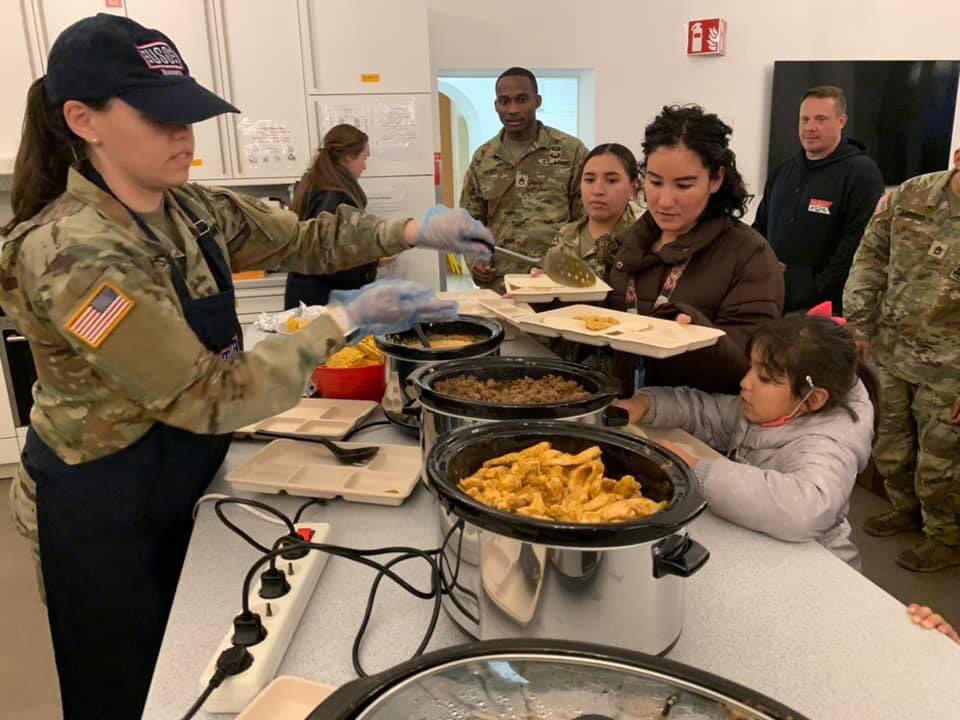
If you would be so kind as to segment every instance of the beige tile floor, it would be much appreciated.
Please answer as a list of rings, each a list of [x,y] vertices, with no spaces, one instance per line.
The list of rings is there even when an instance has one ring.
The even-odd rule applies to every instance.
[[[37,592],[33,565],[26,542],[17,535],[10,519],[7,497],[9,479],[0,482],[0,587],[5,588],[6,604],[0,617],[0,718],[14,720],[60,720],[58,689],[45,613]],[[868,537],[859,530],[859,524],[867,515],[886,510],[886,502],[858,486],[855,490],[851,515],[855,530],[854,538],[862,552],[864,573],[872,580],[903,602],[919,601],[934,606],[956,625],[960,625],[960,568],[932,575],[919,575],[902,570],[892,561],[895,553],[919,540],[919,535],[879,539]]]
[[[0,480],[0,587],[4,587],[5,605],[0,613],[0,689],[0,717],[19,720],[57,720],[61,718],[58,687],[45,609],[39,598],[33,561],[26,541],[17,534],[10,516],[8,498],[10,479]]]

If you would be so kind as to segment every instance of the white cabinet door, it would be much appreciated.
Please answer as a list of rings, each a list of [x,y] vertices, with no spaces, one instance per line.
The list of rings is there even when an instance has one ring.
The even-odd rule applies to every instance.
[[[271,2],[240,2],[233,0],[216,0],[222,26],[221,45],[228,97],[241,111],[240,117],[232,116],[234,125],[231,129],[237,162],[236,178],[299,178],[310,163],[306,102],[303,79],[298,6],[294,0],[275,0]]]
[[[42,73],[39,66],[34,67],[31,44],[27,39],[33,31],[32,16],[29,0],[2,0],[0,4],[3,20],[0,24],[0,67],[4,68],[0,74],[0,96],[5,99],[4,110],[0,115],[0,174],[10,173],[18,150],[27,92],[32,81]]]
[[[365,177],[377,177],[405,175],[433,175],[433,130],[432,95],[428,93],[414,94],[364,95],[327,95],[310,97],[311,153],[320,147],[323,135],[335,125],[345,123],[357,126],[370,136],[370,152]]]
[[[159,30],[172,39],[184,58],[190,73],[200,84],[214,92],[222,94],[216,46],[213,10],[210,0],[126,0],[128,17],[145,26]],[[191,180],[221,179],[231,175],[227,153],[227,119],[214,118],[194,125],[195,151]]]
[[[435,192],[432,175],[426,176],[381,178],[361,177],[360,183],[368,197],[367,212],[389,219],[418,218],[429,208],[435,204]],[[441,290],[441,263],[445,264],[444,255],[431,250],[413,249],[403,252],[397,259],[394,265],[384,269],[382,276],[394,276],[422,283],[436,290]]]
[[[38,13],[41,29],[41,37],[46,41],[43,49],[44,65],[49,51],[59,34],[70,25],[81,19],[101,13],[106,13],[124,16],[126,12],[123,0],[34,0]]]
[[[308,88],[310,92],[327,94],[432,92],[426,0],[300,0],[309,46],[305,56],[309,62]]]

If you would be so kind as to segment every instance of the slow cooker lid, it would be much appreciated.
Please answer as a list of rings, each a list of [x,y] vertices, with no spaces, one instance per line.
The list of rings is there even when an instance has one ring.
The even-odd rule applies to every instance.
[[[592,720],[634,718],[693,718],[707,720],[787,719],[802,720],[802,716],[746,688],[678,663],[639,653],[576,642],[507,640],[480,642],[446,649],[415,660],[373,678],[343,687],[332,705],[342,703],[355,685],[351,713],[324,717],[348,717],[360,720],[479,718],[522,718],[526,720]]]

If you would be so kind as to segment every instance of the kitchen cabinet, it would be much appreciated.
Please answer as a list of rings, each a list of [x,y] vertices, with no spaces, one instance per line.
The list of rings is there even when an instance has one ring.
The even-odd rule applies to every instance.
[[[412,94],[340,95],[310,96],[311,156],[319,148],[324,134],[338,123],[350,123],[370,135],[370,152],[364,177],[383,177],[433,174],[433,96],[429,93]]]
[[[217,29],[215,25],[214,9],[210,0],[166,0],[162,3],[151,0],[126,0],[128,17],[145,26],[159,29],[171,38],[185,59],[191,75],[200,84],[218,94],[223,94],[217,49]],[[228,144],[227,117],[221,116],[194,125],[195,150],[191,180],[212,180],[228,178],[231,174],[230,159],[227,149]]]
[[[126,11],[123,0],[31,0],[36,13],[39,34],[41,39],[43,63],[45,72],[46,58],[53,43],[62,31],[80,19],[100,13],[105,13],[126,16]],[[24,5],[31,4],[25,0]]]
[[[311,93],[336,94],[400,93],[432,92],[427,9],[426,0],[300,0],[306,65],[308,69],[307,90]]]
[[[240,116],[231,116],[232,145],[236,162],[234,177],[239,178],[299,178],[310,163],[306,102],[304,88],[298,5],[292,0],[276,0],[271,3],[237,2],[230,0],[215,0],[215,7],[222,26],[220,53],[224,69],[226,97],[241,110]]]
[[[35,24],[31,4],[26,0],[2,0],[3,21],[0,25],[0,63],[4,69],[0,77],[0,93],[4,99],[4,112],[0,113],[0,174],[10,173],[17,153],[26,102],[27,90],[34,79],[42,74],[36,44]]]

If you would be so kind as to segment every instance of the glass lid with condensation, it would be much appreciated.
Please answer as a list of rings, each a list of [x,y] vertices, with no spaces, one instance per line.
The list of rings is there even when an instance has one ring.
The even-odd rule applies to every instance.
[[[765,713],[696,683],[653,670],[592,658],[560,655],[511,653],[458,660],[424,670],[383,691],[358,717],[366,720],[618,720],[749,720],[779,717]]]

